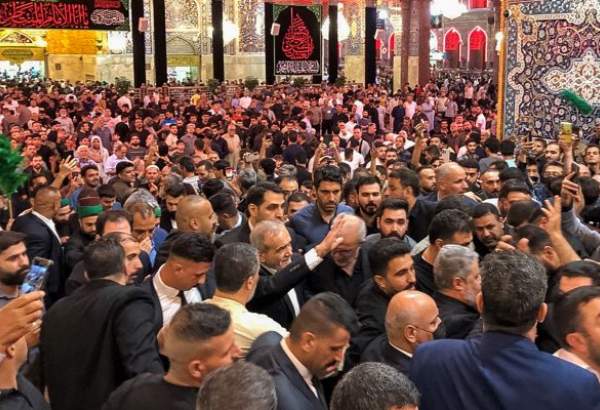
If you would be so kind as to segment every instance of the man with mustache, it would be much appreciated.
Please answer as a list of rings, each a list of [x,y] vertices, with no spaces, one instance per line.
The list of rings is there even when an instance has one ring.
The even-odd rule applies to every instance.
[[[9,231],[2,231],[0,234],[0,308],[19,296],[20,290],[20,285],[22,285],[29,270],[29,260],[25,243],[26,236],[21,233]]]
[[[376,222],[376,213],[382,199],[382,188],[380,180],[374,176],[364,176],[359,178],[356,184],[356,189],[359,207],[357,214],[363,219],[367,227],[367,234],[372,234],[377,233],[378,229]]]
[[[381,240],[374,244],[368,253],[369,262],[373,275],[372,279],[365,282],[357,298],[356,305],[357,314],[361,325],[359,334],[353,340],[354,344],[353,353],[360,354],[373,339],[385,333],[385,316],[389,301],[398,292],[415,289],[416,277],[413,260],[410,254],[411,247],[394,237],[390,237]]]
[[[395,238],[404,242],[412,248],[416,245],[416,241],[406,234],[409,227],[409,206],[407,201],[391,197],[383,200],[376,212],[376,222],[378,233],[372,234],[367,237],[362,247],[363,252],[367,252],[375,243],[384,238]]]
[[[494,205],[487,203],[481,203],[474,208],[471,212],[473,220],[474,235],[476,239],[474,242],[476,250],[482,257],[495,250],[496,246],[505,234],[504,229],[504,224],[501,219],[499,210]]]

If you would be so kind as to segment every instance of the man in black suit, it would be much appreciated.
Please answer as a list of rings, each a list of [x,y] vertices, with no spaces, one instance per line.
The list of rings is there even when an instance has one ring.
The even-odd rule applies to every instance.
[[[214,291],[214,288],[208,296],[200,286],[205,284],[207,280],[207,274],[211,266],[214,254],[214,246],[204,234],[189,232],[182,232],[173,242],[167,260],[152,277],[148,277],[141,286],[153,300],[155,307],[154,324],[157,332],[171,320],[180,307],[190,303],[198,303],[210,297]]]
[[[162,373],[163,369],[156,347],[152,320],[154,309],[151,298],[142,290],[136,287],[126,286],[125,255],[123,248],[115,239],[103,238],[88,246],[84,255],[85,269],[90,281],[73,294],[57,302],[47,313],[42,326],[41,337],[41,349],[43,373],[52,406],[56,410],[100,409],[111,392],[126,380],[145,372]]]
[[[276,184],[271,182],[264,182],[256,185],[248,190],[246,197],[248,220],[236,228],[228,232],[216,241],[216,246],[219,247],[226,244],[237,242],[250,243],[250,234],[252,229],[260,222],[266,220],[274,220],[285,221],[285,202],[283,190]],[[287,229],[292,239],[292,247],[295,252],[302,252],[306,244],[305,240],[290,228]]]
[[[47,295],[46,300],[47,304],[51,304],[60,298],[64,293],[65,276],[62,269],[63,255],[61,242],[53,219],[61,206],[60,192],[54,187],[46,186],[39,189],[35,192],[32,210],[16,218],[12,227],[13,231],[25,233],[27,252],[30,260],[37,256],[54,261],[49,270],[46,286]]]
[[[379,362],[387,364],[395,368],[403,374],[408,374],[411,358],[418,345],[431,340],[441,334],[440,319],[438,310],[432,298],[426,294],[415,290],[406,290],[395,295],[390,301],[386,315],[386,334],[378,337],[371,342],[361,356],[361,362]]]
[[[477,253],[466,247],[458,245],[445,245],[440,250],[434,264],[434,275],[435,283],[438,289],[433,296],[439,309],[439,313],[445,328],[447,338],[465,339],[478,321],[480,316],[475,306],[477,294],[481,291],[481,276],[479,270],[479,258]]]
[[[358,324],[355,313],[347,302],[337,294],[327,292],[315,296],[304,305],[292,325],[289,336],[284,339],[270,331],[256,340],[247,356],[247,360],[264,368],[271,374],[275,383],[279,410],[328,409],[320,379],[336,373],[343,363],[346,348]]]
[[[164,409],[179,410],[194,410],[199,387],[208,374],[219,368],[229,365],[239,357],[240,350],[235,343],[231,318],[227,311],[211,304],[196,303],[183,306],[175,315],[170,323],[161,330],[158,337],[161,348],[161,353],[170,359],[169,371],[165,375],[157,374],[143,374],[127,381],[111,394],[102,410],[160,410]]]
[[[385,333],[385,316],[390,298],[400,291],[415,288],[416,281],[413,260],[410,254],[411,248],[404,242],[396,238],[387,238],[377,241],[370,249],[368,255],[373,277],[364,284],[357,298],[356,309],[360,324],[360,330],[357,336],[352,342],[359,355],[374,338]]]
[[[262,221],[256,225],[250,236],[250,242],[258,250],[261,265],[259,273],[260,277],[254,296],[247,307],[250,311],[264,314],[272,318],[288,330],[305,300],[303,292],[303,282],[307,275],[320,264],[325,256],[343,240],[339,237],[344,218],[339,218],[324,240],[302,256],[293,253],[291,240],[288,229],[282,222],[273,220]]]

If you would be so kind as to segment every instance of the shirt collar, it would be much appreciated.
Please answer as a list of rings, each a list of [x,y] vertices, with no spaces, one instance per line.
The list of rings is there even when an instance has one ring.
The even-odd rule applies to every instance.
[[[394,349],[402,353],[410,358],[414,357],[413,356],[413,354],[396,346],[395,345],[388,341],[389,345]]]
[[[561,348],[552,355],[559,358],[577,365],[593,373],[596,377],[600,379],[600,375],[598,373],[576,354],[565,349]]]
[[[161,277],[161,272],[164,266],[164,263],[158,270],[153,279],[153,283],[157,293],[165,295],[169,297],[175,297],[179,294],[179,290],[166,285],[163,281]]]
[[[297,370],[300,374],[303,379],[309,383],[309,385],[312,385],[312,379],[313,375],[310,372],[296,357],[291,351],[288,346],[286,342],[287,338],[283,338],[280,343],[281,348]]]

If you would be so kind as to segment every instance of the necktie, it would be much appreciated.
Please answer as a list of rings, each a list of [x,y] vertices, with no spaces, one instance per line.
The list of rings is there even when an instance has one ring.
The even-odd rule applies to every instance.
[[[183,306],[187,305],[187,302],[185,296],[184,291],[179,291],[178,296],[180,298],[181,302],[181,306]]]

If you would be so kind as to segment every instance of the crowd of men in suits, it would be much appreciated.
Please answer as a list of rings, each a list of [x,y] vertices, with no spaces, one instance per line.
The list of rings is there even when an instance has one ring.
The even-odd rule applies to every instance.
[[[397,93],[394,115],[376,117],[381,88],[293,87],[285,85],[230,96],[198,94],[183,102],[160,96],[142,100],[107,89],[76,88],[46,92],[39,84],[6,89],[4,106],[35,104],[56,112],[56,124],[37,130],[44,117],[9,126],[11,140],[26,154],[44,132],[46,138],[27,161],[28,184],[8,201],[12,210],[0,235],[0,409],[109,410],[167,409],[186,410],[228,409],[281,410],[596,409],[600,408],[600,235],[597,231],[600,152],[592,143],[580,155],[577,145],[562,142],[497,140],[480,116],[489,113],[485,89],[475,100],[469,82],[451,86],[451,103],[459,102],[460,120],[440,108],[448,90],[441,83]],[[78,148],[73,160],[63,140],[74,119],[81,129],[76,142],[100,138],[108,126],[112,154],[100,163]],[[43,288],[29,293],[23,285],[35,257],[51,261]],[[148,151],[155,142],[159,150],[129,159],[126,151],[141,152],[140,140]],[[315,111],[331,117],[311,124]],[[96,111],[98,117],[88,129],[83,126]],[[393,122],[401,106],[403,124]],[[353,122],[346,142],[343,128]]]

